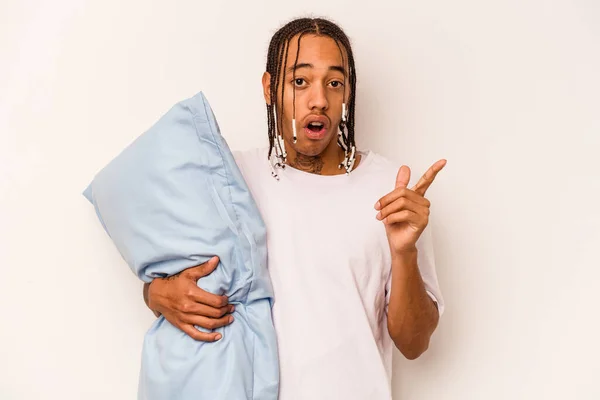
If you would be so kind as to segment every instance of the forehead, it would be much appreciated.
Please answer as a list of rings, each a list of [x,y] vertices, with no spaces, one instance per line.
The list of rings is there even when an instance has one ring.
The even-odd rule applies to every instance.
[[[319,36],[312,34],[305,34],[300,40],[300,50],[297,63],[307,63],[312,64],[317,68],[327,68],[330,66],[345,66],[346,56],[342,45],[338,46],[335,40],[328,36]],[[294,65],[298,48],[298,39],[300,35],[296,35],[290,41],[288,52],[287,63],[288,67]],[[343,59],[341,51],[344,52]]]

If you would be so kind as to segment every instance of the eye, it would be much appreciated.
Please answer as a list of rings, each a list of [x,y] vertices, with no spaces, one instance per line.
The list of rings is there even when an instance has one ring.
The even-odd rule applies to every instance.
[[[297,86],[302,86],[305,81],[303,78],[295,78],[294,80],[294,84]]]
[[[339,81],[332,81],[331,83],[330,81],[330,86],[331,84],[333,88],[339,88],[343,86],[343,82]]]

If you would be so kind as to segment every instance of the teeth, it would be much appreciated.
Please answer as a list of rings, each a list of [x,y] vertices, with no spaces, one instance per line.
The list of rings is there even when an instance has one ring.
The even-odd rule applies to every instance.
[[[309,124],[309,125],[322,127],[323,125],[323,123],[317,122],[312,122],[310,123]]]

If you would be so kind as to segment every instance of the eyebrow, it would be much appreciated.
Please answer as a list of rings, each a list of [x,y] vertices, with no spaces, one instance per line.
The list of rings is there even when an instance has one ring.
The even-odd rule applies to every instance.
[[[307,63],[300,63],[295,65],[288,68],[286,72],[291,73],[301,68],[314,68],[313,64]],[[329,66],[328,70],[333,71],[337,71],[341,73],[345,76],[346,76],[346,71],[344,67],[339,65],[332,65],[334,66]]]

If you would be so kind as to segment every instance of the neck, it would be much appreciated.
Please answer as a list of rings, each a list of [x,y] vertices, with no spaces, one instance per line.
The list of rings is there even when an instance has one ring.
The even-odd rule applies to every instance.
[[[299,170],[320,175],[328,175],[322,172],[325,165],[325,161],[321,155],[311,156],[305,155],[300,153],[296,153],[294,159],[287,160],[290,166]],[[327,163],[326,172],[329,172],[332,163]]]
[[[321,175],[338,175],[343,174],[346,172],[344,168],[338,168],[339,164],[344,160],[344,152],[335,142],[332,146],[328,146],[322,153],[315,155],[308,155],[297,152],[289,145],[288,158],[287,156],[289,166],[305,172]],[[360,156],[356,155],[355,167],[360,163]]]

